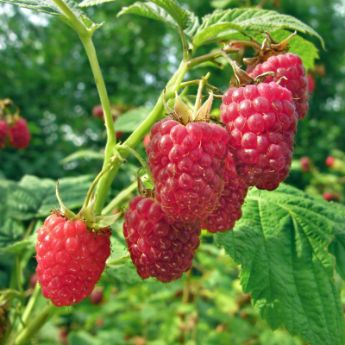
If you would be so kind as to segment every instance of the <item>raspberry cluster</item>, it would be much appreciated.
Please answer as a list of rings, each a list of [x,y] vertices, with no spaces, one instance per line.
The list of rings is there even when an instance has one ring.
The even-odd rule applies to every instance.
[[[42,292],[45,297],[50,299],[56,306],[65,306],[74,304],[79,302],[90,294],[101,275],[105,267],[106,260],[110,254],[110,229],[106,228],[93,231],[88,228],[84,221],[80,220],[70,220],[60,214],[54,213],[45,220],[43,225],[37,232],[36,254],[37,266],[36,272],[38,281],[42,288]]]

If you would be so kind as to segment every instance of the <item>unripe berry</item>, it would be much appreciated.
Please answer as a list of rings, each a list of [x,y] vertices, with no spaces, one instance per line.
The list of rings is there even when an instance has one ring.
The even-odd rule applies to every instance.
[[[101,105],[97,105],[93,107],[92,112],[93,116],[97,118],[103,119],[104,115],[102,106]]]
[[[305,156],[300,159],[300,164],[302,172],[309,172],[311,167],[311,162],[309,157]]]
[[[335,162],[335,158],[333,156],[329,156],[327,157],[325,162],[327,166],[331,168],[332,167],[333,167]]]

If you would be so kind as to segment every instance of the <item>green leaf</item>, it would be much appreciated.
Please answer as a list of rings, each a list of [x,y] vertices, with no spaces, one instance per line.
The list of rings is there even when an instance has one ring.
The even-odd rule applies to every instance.
[[[165,23],[175,28],[177,27],[177,26],[173,19],[169,16],[167,12],[161,8],[150,3],[145,3],[137,2],[127,7],[123,7],[121,11],[118,13],[118,17],[122,16],[123,15],[131,14],[140,16],[148,18]]]
[[[198,20],[196,16],[191,12],[184,9],[179,5],[177,1],[173,0],[153,0],[146,2],[137,2],[127,7],[123,7],[122,9],[118,14],[119,17],[125,14],[132,14],[141,16],[166,23],[176,29],[179,28],[182,30],[186,30],[187,33],[191,33],[195,31],[198,24]]]
[[[335,229],[335,236],[329,248],[330,252],[335,256],[336,260],[336,268],[339,275],[345,280],[345,228],[344,226],[345,210],[344,206],[336,203],[331,203],[332,208],[334,213],[334,219],[338,222],[339,226]]]
[[[82,8],[100,5],[105,3],[112,2],[117,1],[115,0],[83,0],[79,5],[79,7],[83,7]]]
[[[146,117],[150,111],[150,108],[146,107],[142,106],[144,107],[139,107],[128,111],[121,115],[117,120],[115,124],[116,131],[125,132],[131,132],[135,130],[138,126]]]
[[[338,211],[321,199],[315,199],[294,188],[283,185],[274,192],[251,190],[243,208],[243,216],[233,231],[218,235],[217,241],[235,261],[241,265],[241,283],[244,291],[252,294],[253,301],[272,328],[285,327],[292,333],[300,336],[313,345],[341,345],[345,343],[345,331],[343,314],[338,291],[335,287],[333,273],[333,259],[326,249],[334,238],[334,233],[345,221],[345,213]]]
[[[320,35],[313,29],[299,20],[291,16],[279,13],[271,10],[267,10],[250,8],[236,8],[238,9],[220,10],[216,11],[212,14],[204,17],[202,23],[194,37],[193,42],[196,47],[206,44],[223,40],[228,40],[231,36],[237,32],[244,34],[251,35],[258,33],[268,32],[285,29],[291,31],[296,31],[317,37],[324,48],[324,42]]]
[[[92,150],[81,150],[77,151],[64,158],[61,162],[62,164],[66,164],[76,160],[83,160],[81,159],[88,160],[97,160],[102,161],[104,157],[104,154],[101,154],[103,153]]]
[[[0,2],[6,3],[33,10],[39,12],[47,13],[50,14],[55,15],[59,14],[59,12],[53,1],[49,0],[0,0]]]
[[[24,252],[28,252],[28,251],[32,252],[34,251],[35,243],[35,236],[31,236],[30,238],[15,242],[8,245],[0,248],[0,254],[18,254]]]
[[[186,29],[188,26],[190,22],[190,13],[181,7],[180,5],[177,1],[173,0],[152,0],[150,1],[165,10],[175,21],[182,30]]]

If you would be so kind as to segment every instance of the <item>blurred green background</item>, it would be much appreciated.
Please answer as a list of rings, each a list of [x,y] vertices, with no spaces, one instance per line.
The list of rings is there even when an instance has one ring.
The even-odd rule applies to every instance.
[[[238,277],[238,269],[228,256],[212,244],[212,236],[204,236],[192,273],[176,283],[164,285],[154,281],[141,282],[131,265],[118,265],[107,270],[99,285],[103,296],[102,302],[96,305],[87,300],[75,308],[65,310],[44,328],[40,336],[39,344],[103,344],[164,345],[168,344],[245,345],[295,345],[303,343],[282,330],[271,332],[251,306],[249,297],[241,292]],[[0,98],[12,98],[20,108],[22,115],[28,119],[32,136],[31,146],[22,152],[8,148],[0,151],[0,178],[19,181],[26,174],[55,179],[96,173],[101,165],[101,160],[88,159],[61,161],[66,157],[78,150],[90,149],[101,152],[105,139],[103,121],[92,116],[92,109],[99,101],[87,60],[77,36],[66,26],[54,18],[1,4],[0,9]],[[327,191],[338,193],[340,202],[344,200],[344,189],[345,113],[345,0],[264,1],[264,6],[295,16],[313,27],[325,39],[327,50],[320,50],[320,59],[314,74],[316,87],[311,99],[309,115],[299,126],[296,142],[295,159],[289,183],[315,194],[321,194]],[[131,1],[120,0],[87,11],[96,22],[105,22],[104,27],[95,34],[95,43],[113,106],[119,113],[123,109],[152,105],[179,62],[180,46],[177,35],[161,24],[141,18],[127,17],[116,18],[116,12]],[[255,4],[260,1],[206,0],[183,0],[184,4],[201,16],[217,8]],[[213,69],[211,82],[225,91],[229,78],[229,71],[220,71]],[[129,170],[122,170],[114,190],[120,190],[134,178],[136,168],[133,164]],[[298,160],[303,156],[310,157],[312,169],[303,174]],[[328,169],[324,162],[329,153],[338,157],[337,169]],[[1,284],[6,286],[6,272],[11,266],[0,259],[0,265],[3,270]],[[24,272],[28,283],[34,270],[34,259]],[[123,251],[123,243],[120,237],[114,245],[113,251]],[[120,233],[120,223],[114,227]],[[122,139],[129,135],[123,132]]]

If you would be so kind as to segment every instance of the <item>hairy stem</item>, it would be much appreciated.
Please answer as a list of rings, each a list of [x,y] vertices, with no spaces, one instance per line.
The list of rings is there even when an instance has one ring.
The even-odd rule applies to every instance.
[[[47,307],[43,309],[41,313],[35,318],[20,332],[11,345],[22,345],[28,343],[32,338],[41,328],[47,321],[52,315],[55,308],[53,305],[48,305]]]

